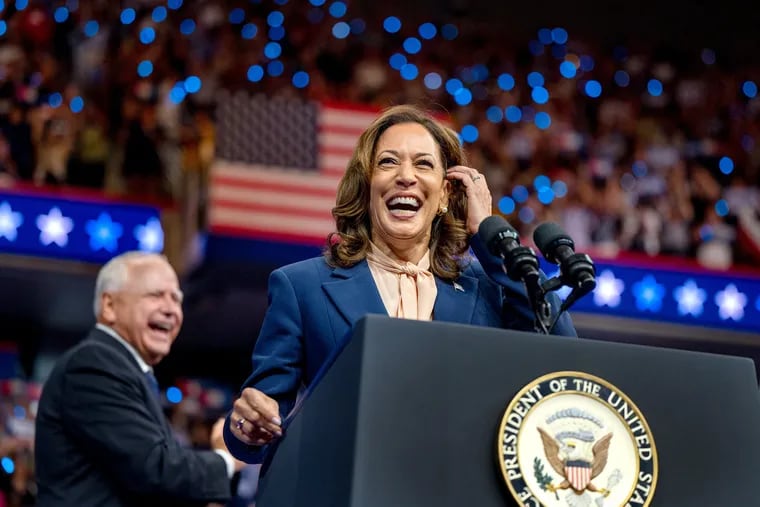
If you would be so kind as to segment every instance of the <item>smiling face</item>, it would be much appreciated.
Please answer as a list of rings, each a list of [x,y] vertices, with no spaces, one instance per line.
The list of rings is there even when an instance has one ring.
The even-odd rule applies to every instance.
[[[181,327],[183,316],[181,304],[182,296],[176,274],[167,261],[159,256],[148,256],[140,259],[130,261],[127,265],[128,273],[126,281],[116,290],[102,293],[102,308],[100,321],[114,329],[122,338],[133,346],[148,364],[155,365],[167,355]]]
[[[426,128],[417,123],[401,123],[389,127],[379,138],[375,149],[370,187],[370,216],[372,241],[385,252],[405,261],[417,262],[428,248],[430,242],[432,222],[441,208],[447,204],[450,183],[444,179],[445,173],[438,144]]]

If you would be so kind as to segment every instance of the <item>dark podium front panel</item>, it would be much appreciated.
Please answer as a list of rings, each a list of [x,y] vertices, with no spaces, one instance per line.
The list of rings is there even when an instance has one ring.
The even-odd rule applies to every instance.
[[[521,388],[544,374],[566,370],[585,372],[608,381],[630,397],[649,423],[659,458],[659,476],[651,507],[740,506],[760,505],[760,401],[753,362],[749,359],[643,346],[558,337],[437,322],[420,322],[369,315],[359,324],[351,340],[295,413],[260,485],[257,507],[304,506],[399,507],[403,506],[480,507],[517,505],[505,484],[497,462],[496,445],[499,424],[509,402]],[[552,505],[566,507],[564,499]]]

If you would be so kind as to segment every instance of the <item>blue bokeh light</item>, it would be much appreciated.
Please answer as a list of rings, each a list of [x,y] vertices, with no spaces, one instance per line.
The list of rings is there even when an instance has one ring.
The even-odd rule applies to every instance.
[[[545,186],[538,189],[537,193],[537,197],[540,202],[545,205],[548,205],[552,203],[555,197],[553,189],[549,186]]]
[[[15,5],[16,10],[21,11],[27,8],[29,3],[28,0],[16,0]]]
[[[461,80],[457,78],[451,78],[446,81],[445,88],[448,93],[453,96],[464,86]]]
[[[545,82],[544,76],[538,72],[534,71],[529,73],[527,77],[527,81],[528,85],[532,87],[543,86]]]
[[[383,27],[386,32],[391,33],[397,33],[401,28],[401,23],[400,19],[394,16],[388,16],[383,22]]]
[[[281,61],[277,60],[271,60],[267,65],[267,72],[270,76],[275,77],[279,77],[284,71],[284,65]]]
[[[308,73],[304,71],[298,71],[293,75],[292,82],[293,86],[300,89],[304,88],[308,85],[310,81],[310,77]]]
[[[550,178],[545,175],[539,175],[534,178],[534,180],[533,184],[535,189],[537,190],[541,188],[551,186],[551,182]]]
[[[177,104],[181,103],[183,101],[187,94],[182,83],[178,83],[169,91],[169,98],[172,103]]]
[[[83,28],[83,33],[88,37],[93,37],[98,34],[99,29],[99,25],[97,21],[93,20],[88,20],[85,24]]]
[[[580,58],[580,69],[586,72],[589,72],[594,69],[595,65],[594,59],[588,55],[582,55]]]
[[[730,157],[724,156],[719,160],[719,168],[722,174],[728,175],[732,173],[734,169],[734,161]]]
[[[504,91],[509,91],[513,89],[515,85],[515,79],[511,74],[507,73],[503,73],[497,77],[497,83],[500,89]]]
[[[48,103],[51,107],[56,108],[60,106],[62,104],[63,100],[62,95],[56,92],[51,94],[48,98]]]
[[[523,203],[528,200],[529,195],[529,191],[525,186],[521,185],[516,185],[512,191],[512,198],[518,203]]]
[[[526,224],[532,223],[535,219],[535,212],[529,206],[525,206],[519,211],[518,216],[521,221]]]
[[[597,98],[601,95],[602,91],[602,87],[599,81],[593,80],[589,80],[585,85],[584,90],[587,96],[593,98]]]
[[[355,18],[349,23],[352,34],[356,35],[360,35],[364,33],[366,29],[366,24],[364,20],[360,18]]]
[[[336,1],[331,4],[328,10],[331,16],[335,18],[340,18],[344,16],[347,11],[347,7],[345,3],[341,1]]]
[[[557,198],[561,198],[566,196],[568,190],[567,185],[564,181],[558,180],[552,183],[552,189],[554,193]]]
[[[74,113],[79,113],[83,110],[84,106],[84,99],[80,96],[74,96],[70,101],[69,106],[70,110]]]
[[[532,89],[531,96],[532,100],[538,104],[545,104],[549,99],[549,92],[542,86],[538,86]]]
[[[455,25],[451,24],[446,24],[441,27],[441,31],[442,37],[446,40],[453,40],[457,38],[459,33],[458,29]]]
[[[648,172],[648,168],[646,163],[642,160],[638,160],[633,162],[632,167],[632,173],[638,178],[642,178],[646,176]]]
[[[534,118],[534,122],[537,127],[542,130],[548,129],[551,125],[551,118],[549,114],[545,112],[536,113]]]
[[[276,42],[268,42],[264,48],[264,54],[267,58],[271,59],[275,59],[279,57],[282,53],[282,49],[280,44]]]
[[[264,69],[259,65],[253,65],[249,67],[247,73],[247,77],[249,81],[254,82],[260,82],[264,75]]]
[[[502,121],[504,117],[502,109],[498,106],[493,105],[488,108],[486,112],[486,116],[489,121],[493,123],[498,123]]]
[[[324,5],[326,0],[309,0],[310,4],[316,7],[320,7],[320,6]]]
[[[201,90],[202,84],[201,80],[198,76],[192,75],[186,78],[184,82],[184,88],[186,92],[191,94],[196,93]]]
[[[9,457],[6,456],[1,459],[0,460],[0,465],[5,472],[6,474],[10,475],[14,473],[15,469],[15,465],[13,460]]]
[[[149,60],[142,60],[137,67],[137,72],[139,76],[144,78],[150,76],[153,71],[153,63]]]
[[[179,28],[181,33],[184,35],[190,35],[195,31],[196,25],[195,20],[188,18],[182,21]]]
[[[429,72],[424,78],[424,83],[427,88],[431,90],[436,90],[440,88],[442,84],[442,78],[438,73],[434,72]]]
[[[718,216],[723,217],[727,216],[729,212],[729,205],[725,199],[719,199],[715,204],[715,211]]]
[[[414,37],[408,37],[403,43],[403,47],[405,51],[409,54],[416,54],[420,51],[422,46],[420,40]]]
[[[577,74],[577,70],[575,64],[569,61],[565,60],[559,65],[560,74],[564,77],[568,79],[574,78]]]
[[[175,404],[182,402],[183,396],[182,392],[178,387],[173,386],[166,389],[166,397],[169,402]]]
[[[514,199],[508,196],[504,196],[498,200],[498,208],[500,212],[506,215],[513,213],[515,211],[516,205]]]
[[[283,26],[278,26],[276,27],[270,27],[268,31],[268,36],[270,40],[275,41],[279,41],[283,39],[285,35],[285,30]]]
[[[614,75],[614,80],[617,85],[621,87],[627,87],[630,83],[630,76],[626,71],[622,70],[617,70]]]
[[[472,100],[472,93],[469,89],[462,87],[454,94],[454,100],[458,105],[463,106],[470,104]]]
[[[412,63],[405,63],[400,70],[400,74],[403,79],[408,80],[412,80],[416,79],[419,73],[418,69],[416,65]]]
[[[522,113],[521,109],[517,106],[512,105],[505,108],[505,117],[509,122],[514,123],[519,122],[522,118]]]
[[[257,33],[258,29],[256,25],[252,23],[246,23],[241,29],[241,36],[245,39],[249,40],[255,38]]]
[[[407,63],[407,59],[405,55],[401,53],[395,53],[389,58],[389,63],[392,69],[399,70]]]
[[[168,8],[173,10],[177,10],[181,8],[183,4],[183,0],[168,0],[167,3]]]
[[[140,31],[139,36],[140,42],[144,44],[150,44],[155,40],[156,36],[155,30],[151,27],[145,27]]]
[[[241,8],[238,7],[231,10],[229,14],[228,19],[231,24],[241,24],[245,19],[245,11]]]
[[[120,19],[123,24],[128,25],[135,21],[136,15],[136,11],[132,8],[125,8],[120,15]]]
[[[168,12],[165,6],[156,6],[152,12],[151,16],[153,21],[157,23],[163,22],[167,17]]]
[[[657,97],[661,95],[663,91],[663,84],[657,79],[653,78],[648,81],[647,86],[647,90],[650,95]]]
[[[537,33],[537,37],[540,42],[545,45],[548,45],[552,43],[552,31],[547,28],[540,28]]]
[[[69,15],[69,10],[64,6],[60,6],[55,9],[54,14],[54,20],[58,23],[64,23],[68,19]]]
[[[551,34],[552,40],[557,44],[563,45],[567,43],[568,39],[568,35],[567,31],[563,28],[558,27],[551,30]]]
[[[755,82],[749,80],[744,82],[742,86],[742,90],[746,97],[751,98],[755,98],[758,92],[758,88]]]
[[[350,34],[351,30],[350,26],[345,21],[340,21],[335,24],[332,29],[332,33],[334,37],[338,39],[342,39],[346,38]]]
[[[465,142],[472,143],[476,141],[479,136],[479,132],[476,126],[471,124],[467,124],[462,127],[461,133],[461,137]]]
[[[436,26],[433,23],[427,22],[420,25],[418,29],[418,32],[421,38],[428,40],[432,39],[436,36],[437,32]]]
[[[268,26],[272,27],[277,26],[281,26],[284,21],[284,16],[282,12],[276,10],[269,13],[267,17],[267,22]]]

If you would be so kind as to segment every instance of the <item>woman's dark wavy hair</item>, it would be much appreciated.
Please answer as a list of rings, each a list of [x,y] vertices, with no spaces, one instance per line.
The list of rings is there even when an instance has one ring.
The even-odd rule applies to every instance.
[[[416,123],[422,125],[432,136],[439,147],[444,171],[453,166],[466,164],[465,155],[457,135],[454,131],[435,120],[426,111],[410,105],[400,105],[386,109],[361,136],[345,173],[338,186],[336,204],[332,211],[336,224],[337,231],[328,235],[325,256],[330,266],[351,267],[365,258],[370,248],[371,228],[369,214],[370,184],[374,163],[376,145],[382,134],[391,126],[404,123]],[[452,180],[447,213],[436,216],[433,222],[429,247],[431,254],[431,270],[433,274],[446,280],[453,281],[460,275],[463,266],[460,262],[468,247],[469,237],[466,227],[467,203],[464,187]]]

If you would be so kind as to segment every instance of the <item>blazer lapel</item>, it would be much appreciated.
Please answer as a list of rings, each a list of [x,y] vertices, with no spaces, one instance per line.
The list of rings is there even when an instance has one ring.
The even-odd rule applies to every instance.
[[[338,311],[351,327],[367,313],[388,315],[367,263],[365,260],[350,268],[336,268],[333,272],[330,280],[322,284],[323,289]]]
[[[476,306],[478,291],[478,280],[473,277],[462,275],[453,283],[436,278],[436,283],[438,291],[433,316],[434,320],[439,321],[455,322],[468,324],[472,322],[473,313]]]

